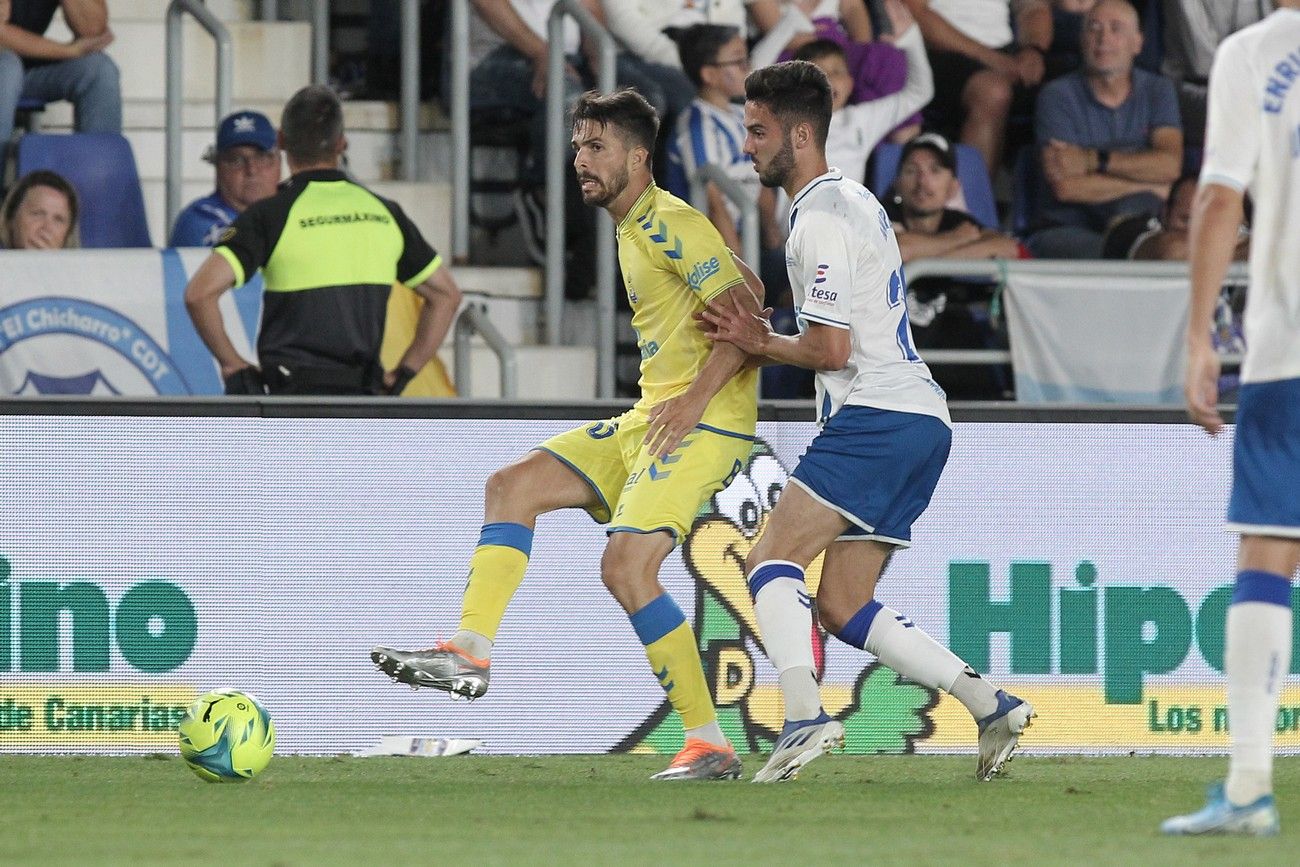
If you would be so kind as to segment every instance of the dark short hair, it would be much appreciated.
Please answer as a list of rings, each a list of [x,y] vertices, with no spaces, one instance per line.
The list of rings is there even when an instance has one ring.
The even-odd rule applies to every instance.
[[[310,85],[298,91],[286,104],[282,114],[281,125],[285,151],[291,161],[301,164],[327,162],[334,158],[338,143],[343,134],[343,119],[341,102],[332,89],[322,85]]]
[[[802,60],[791,60],[753,71],[745,80],[746,100],[766,106],[786,130],[801,122],[808,122],[813,128],[815,139],[820,146],[825,147],[832,111],[831,87],[825,74],[815,64]]]
[[[9,190],[0,207],[0,246],[11,248],[14,241],[11,230],[19,208],[30,190],[35,187],[41,186],[56,190],[66,197],[69,208],[69,232],[64,244],[65,248],[79,248],[79,234],[78,227],[79,205],[78,195],[75,188],[70,181],[53,171],[38,169],[23,176]]]
[[[702,68],[715,62],[722,47],[737,37],[740,32],[738,27],[708,23],[699,23],[676,32],[674,38],[677,44],[683,69],[687,76],[697,88],[703,86],[702,75]]]
[[[638,91],[632,88],[622,88],[605,95],[593,89],[581,95],[576,102],[572,114],[572,126],[584,121],[616,127],[629,148],[642,147],[653,154],[660,121],[655,110]]]
[[[828,57],[835,57],[846,58],[845,51],[839,43],[829,39],[820,38],[815,39],[799,48],[794,55],[794,59],[812,62]]]

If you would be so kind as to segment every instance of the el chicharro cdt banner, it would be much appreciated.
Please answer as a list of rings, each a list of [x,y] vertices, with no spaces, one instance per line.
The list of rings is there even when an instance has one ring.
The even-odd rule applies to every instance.
[[[334,753],[363,749],[387,734],[480,738],[486,753],[675,752],[682,735],[631,627],[597,577],[604,532],[580,512],[540,519],[530,569],[498,636],[490,692],[472,705],[394,685],[372,668],[367,653],[375,643],[424,646],[455,629],[467,561],[479,533],[483,484],[490,472],[574,420],[0,415],[5,497],[0,497],[0,751],[139,753],[173,749],[175,721],[195,694],[225,685],[254,691],[271,711],[283,752]],[[1004,686],[1031,699],[1041,714],[1023,746],[1043,753],[1216,752],[1228,744],[1222,670],[1224,618],[1234,572],[1235,538],[1222,529],[1232,435],[1210,439],[1188,425],[957,423],[951,459],[929,510],[915,528],[915,546],[894,557],[878,595]],[[763,422],[746,470],[703,510],[689,538],[665,564],[662,580],[694,624],[724,729],[740,749],[767,750],[782,722],[775,674],[761,651],[741,566],[814,428],[805,422]],[[898,678],[866,655],[818,632],[815,641],[826,707],[845,721],[850,752],[971,752],[976,729],[958,703]],[[1300,748],[1300,690],[1287,688],[1277,722],[1282,751]]]

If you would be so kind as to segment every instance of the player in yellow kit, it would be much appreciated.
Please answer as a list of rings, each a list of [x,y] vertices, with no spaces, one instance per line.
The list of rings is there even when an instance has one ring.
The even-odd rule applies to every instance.
[[[619,257],[642,356],[640,372],[641,400],[624,415],[559,434],[488,479],[483,530],[471,561],[458,632],[429,650],[404,651],[377,646],[370,655],[381,670],[402,682],[476,698],[487,690],[491,647],[504,612],[524,575],[537,516],[560,508],[580,507],[609,527],[601,568],[601,579],[629,616],[655,673],[683,724],[687,743],[668,768],[654,779],[735,779],[742,766],[718,725],[691,626],[657,579],[661,562],[685,536],[702,504],[740,471],[752,447],[756,418],[756,371],[744,369],[745,353],[724,342],[710,344],[693,317],[709,303],[728,303],[741,311],[759,312],[762,284],[726,247],[709,219],[654,184],[650,164],[659,122],[652,107],[632,89],[605,95],[590,91],[577,102],[573,117],[574,163],[585,203],[607,209],[617,224]]]

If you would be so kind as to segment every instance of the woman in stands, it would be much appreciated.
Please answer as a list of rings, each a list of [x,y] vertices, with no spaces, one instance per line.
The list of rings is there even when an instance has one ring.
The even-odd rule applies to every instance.
[[[0,247],[7,249],[66,249],[79,247],[77,228],[78,205],[77,194],[70,182],[53,171],[37,170],[26,175],[15,184],[0,207]]]

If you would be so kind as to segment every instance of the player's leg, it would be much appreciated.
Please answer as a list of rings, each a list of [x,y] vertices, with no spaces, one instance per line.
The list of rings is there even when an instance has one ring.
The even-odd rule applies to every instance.
[[[1231,759],[1226,783],[1211,785],[1206,807],[1197,812],[1171,818],[1162,824],[1164,833],[1183,835],[1216,834],[1275,835],[1281,830],[1272,793],[1273,740],[1280,693],[1290,667],[1292,639],[1291,580],[1300,562],[1300,539],[1243,534],[1238,557],[1238,572],[1233,596],[1226,619],[1224,667],[1227,680],[1228,717],[1231,725]]]
[[[785,705],[785,724],[767,764],[756,775],[753,782],[776,782],[794,779],[805,764],[843,743],[843,726],[824,713],[817,681],[811,639],[812,624],[811,601],[805,583],[806,566],[848,527],[848,522],[842,515],[823,504],[798,485],[787,486],[768,519],[766,528],[747,559],[746,574],[765,651],[777,673]]]
[[[1233,446],[1233,481],[1228,510],[1228,529],[1242,533],[1235,590],[1225,623],[1225,669],[1232,743],[1230,770],[1226,784],[1212,785],[1207,805],[1201,811],[1168,819],[1161,827],[1166,834],[1235,834],[1266,836],[1279,833],[1278,817],[1271,793],[1272,744],[1279,694],[1290,667],[1292,632],[1291,585],[1300,557],[1300,502],[1294,495],[1300,480],[1300,379],[1244,384],[1239,397]]]
[[[646,431],[644,425],[628,425],[618,433],[631,460],[631,471],[611,519],[610,538],[602,562],[602,580],[627,613],[645,649],[649,663],[675,711],[680,715],[685,733],[685,747],[655,780],[732,779],[740,776],[741,763],[719,727],[693,630],[673,598],[665,592],[657,577],[663,560],[688,532],[703,502],[732,479],[752,450],[752,440],[699,429],[686,438],[674,453],[661,461],[648,454],[640,442]]]
[[[979,733],[979,758],[977,762],[977,778],[986,781],[1000,771],[1035,712],[1031,705],[988,682],[969,665],[914,624],[906,615],[880,603],[875,597],[877,583],[896,547],[876,540],[837,541],[826,551],[817,598],[819,619],[825,629],[845,643],[873,654],[884,664],[906,678],[927,687],[949,693],[966,707],[976,722]]]
[[[538,516],[558,509],[575,507],[594,509],[602,505],[598,492],[576,470],[548,451],[535,450],[489,477],[485,489],[485,516],[478,543],[471,557],[459,628],[450,642],[475,657],[488,657],[506,608],[522,581],[530,555],[535,523]]]
[[[407,651],[382,646],[372,649],[371,657],[378,667],[396,680],[415,686],[428,686],[475,699],[487,690],[491,649],[504,612],[522,580],[529,559],[534,525],[539,515],[562,508],[582,507],[600,521],[609,520],[608,497],[622,482],[622,463],[611,435],[616,423],[594,424],[559,435],[488,478],[485,493],[485,519],[475,551],[471,557],[459,628],[452,638],[427,649]]]

